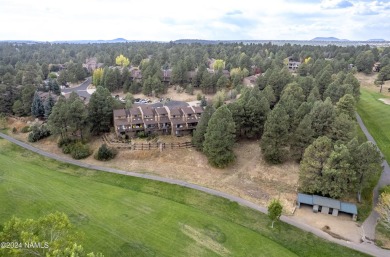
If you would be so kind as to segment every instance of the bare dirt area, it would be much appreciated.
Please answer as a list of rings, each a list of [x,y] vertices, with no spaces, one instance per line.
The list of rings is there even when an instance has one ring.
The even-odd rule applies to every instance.
[[[151,96],[147,96],[141,93],[137,94],[133,94],[134,98],[149,99],[153,102],[156,102],[160,100],[160,98],[165,98],[163,99],[170,98],[171,100],[189,102],[193,101],[197,101],[197,94],[204,95],[201,91],[200,89],[195,89],[192,95],[184,92],[179,93],[178,90],[175,90],[176,86],[170,86],[167,91],[167,93],[163,94],[158,97]],[[122,91],[111,93],[114,95],[119,95],[120,97],[124,97],[125,95]],[[208,100],[212,99],[214,95],[210,94],[209,95],[205,95]]]
[[[362,88],[365,88],[369,90],[374,91],[379,93],[380,88],[381,87],[374,84],[374,83],[378,73],[373,73],[368,75],[364,73],[360,72],[360,73],[355,74],[355,76],[359,81],[361,85]],[[390,81],[385,81],[385,82],[382,88],[382,94],[386,96],[390,96],[390,92],[388,91],[390,87]]]
[[[354,242],[357,243],[361,243],[361,239],[363,235],[362,227],[356,222],[352,221],[352,216],[347,214],[341,213],[336,217],[335,216],[319,213],[313,213],[311,206],[302,205],[299,209],[297,208],[294,214],[293,218],[303,222],[311,226],[321,229],[325,232],[336,238]]]
[[[271,199],[279,197],[283,203],[287,214],[291,214],[293,209],[293,204],[296,197],[296,187],[298,179],[298,165],[294,163],[289,163],[277,166],[272,166],[268,165],[262,161],[260,148],[257,142],[251,142],[247,141],[236,145],[235,150],[237,157],[235,164],[225,169],[217,169],[210,166],[205,156],[192,148],[159,151],[159,150],[138,151],[130,150],[121,150],[115,159],[106,163],[102,163],[91,158],[86,159],[87,163],[113,167],[124,170],[142,172],[181,180],[219,190],[236,195],[262,205],[266,205]],[[191,137],[178,139],[174,137],[158,138],[162,142],[178,142],[189,141]]]

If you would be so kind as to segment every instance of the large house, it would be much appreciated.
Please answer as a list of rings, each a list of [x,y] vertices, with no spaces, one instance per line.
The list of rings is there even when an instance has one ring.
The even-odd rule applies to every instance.
[[[203,111],[202,107],[195,106],[179,107],[170,107],[166,106],[160,107],[153,107],[145,105],[140,105],[127,109],[113,110],[115,131],[118,136],[125,135],[132,137],[136,137],[138,132],[143,132],[146,134],[154,134],[165,135],[170,134],[178,136],[191,134],[196,127]]]
[[[299,67],[301,64],[301,62],[297,61],[296,61],[291,57],[286,58],[287,61],[286,64],[289,70],[289,71],[293,72],[297,71]]]

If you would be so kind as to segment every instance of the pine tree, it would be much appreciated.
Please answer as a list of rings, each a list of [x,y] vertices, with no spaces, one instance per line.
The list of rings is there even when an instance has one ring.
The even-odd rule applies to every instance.
[[[239,100],[232,103],[230,103],[227,105],[232,114],[233,119],[235,123],[236,133],[236,135],[237,137],[242,136],[243,131],[244,131],[246,119],[245,112],[244,108],[241,102],[239,101],[240,99]]]
[[[246,136],[249,138],[260,138],[262,135],[264,131],[264,127],[267,117],[267,116],[270,111],[268,100],[263,96],[258,101],[253,95],[248,102],[245,108],[246,110],[247,122],[245,126],[247,126],[248,130],[246,132]]]
[[[203,152],[205,153],[211,165],[216,167],[223,168],[227,166],[235,160],[235,156],[233,152],[233,146],[235,142],[235,125],[230,111],[225,104],[214,112],[209,121],[205,136]]]
[[[300,120],[297,119],[297,112],[299,108],[304,101],[305,100],[305,96],[302,89],[298,84],[294,82],[287,85],[283,91],[279,102],[277,103],[283,106],[289,116],[289,131],[290,135],[293,133],[298,125],[300,121]]]
[[[289,116],[281,105],[277,104],[273,110],[269,114],[265,123],[265,127],[263,135],[261,141],[261,146],[262,152],[264,157],[267,162],[276,164],[284,161],[287,155],[288,138],[289,120]]]
[[[337,102],[336,107],[336,112],[340,114],[341,113],[342,113],[346,114],[349,118],[354,119],[355,119],[355,114],[356,110],[355,105],[355,101],[353,96],[349,94],[346,94]]]
[[[312,120],[311,122],[311,117],[310,115],[306,115],[299,124],[297,128],[294,133],[292,138],[290,138],[291,143],[290,147],[290,151],[293,159],[298,160],[296,161],[301,161],[303,154],[305,150],[314,140],[314,132],[311,126]]]
[[[314,131],[314,136],[317,137],[326,135],[330,135],[332,131],[332,125],[335,118],[335,109],[329,98],[327,98],[324,102],[320,101],[315,102],[313,107],[310,113],[312,120],[312,127]]]
[[[52,111],[52,109],[55,104],[54,98],[52,97],[50,93],[49,94],[49,95],[47,99],[45,100],[44,105],[44,115],[45,119],[49,119],[48,118],[50,115]]]
[[[299,185],[301,191],[308,193],[314,193],[321,192],[323,186],[324,180],[323,178],[324,166],[332,151],[332,143],[330,139],[325,136],[316,139],[310,146],[306,148],[303,158],[300,164],[300,168]]]
[[[314,104],[316,101],[321,100],[321,96],[319,92],[319,90],[317,86],[314,86],[310,92],[309,96],[307,98],[307,102]]]
[[[322,195],[328,195],[333,198],[339,198],[344,196],[348,193],[353,190],[356,178],[356,174],[352,166],[351,167],[352,158],[348,149],[345,145],[341,144],[342,145],[335,145],[334,149],[331,153],[324,166],[323,173],[323,182],[321,188],[317,191],[322,193]]]
[[[31,112],[32,116],[39,118],[39,117],[43,117],[44,113],[44,107],[41,99],[37,91],[36,91],[34,95],[33,101],[31,107]]]
[[[72,133],[72,134],[76,134],[78,132],[82,141],[84,138],[84,132],[88,127],[88,122],[87,120],[88,116],[88,112],[82,100],[78,97],[73,101],[68,103],[69,113],[69,128]]]
[[[319,79],[316,79],[316,80],[318,87],[320,95],[323,96],[323,95],[327,88],[332,82],[332,74],[330,71],[326,70],[325,69],[319,77]],[[324,97],[323,99],[325,99]]]
[[[342,143],[346,144],[347,143],[355,137],[357,136],[356,125],[357,125],[354,119],[353,121],[349,116],[344,113],[339,113],[341,114],[337,115],[333,123],[332,124],[331,132],[329,136],[334,142],[338,143]]]
[[[382,170],[381,164],[383,160],[377,147],[373,143],[368,141],[360,145],[359,146],[356,138],[348,144],[348,147],[352,156],[352,164],[356,172],[355,189],[357,193],[357,197],[359,202],[361,202],[361,193],[364,188],[368,187],[372,180],[378,177]]]
[[[196,128],[196,129],[193,134],[192,140],[192,144],[195,145],[196,149],[200,151],[204,150],[203,149],[203,145],[205,138],[205,134],[207,130],[208,124],[209,121],[211,117],[215,110],[212,106],[207,106],[204,111]]]
[[[113,103],[113,99],[108,89],[99,86],[95,92],[91,96],[88,106],[88,118],[91,125],[91,132],[98,135],[103,132],[109,132],[112,119]]]
[[[62,96],[60,96],[57,102],[53,107],[51,113],[48,118],[48,127],[52,135],[60,135],[62,139],[67,138],[68,126],[69,111],[66,103],[66,99]]]
[[[267,99],[269,103],[270,107],[273,107],[274,106],[276,102],[276,98],[273,90],[271,86],[267,85],[262,92]]]

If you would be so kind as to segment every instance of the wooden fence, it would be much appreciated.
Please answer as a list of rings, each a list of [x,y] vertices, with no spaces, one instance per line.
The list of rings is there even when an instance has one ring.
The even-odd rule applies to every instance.
[[[139,150],[159,150],[178,149],[190,148],[194,147],[192,143],[191,142],[173,143],[156,142],[144,143],[128,143],[116,142],[112,142],[105,136],[102,137],[103,140],[108,146],[113,147],[118,149]]]

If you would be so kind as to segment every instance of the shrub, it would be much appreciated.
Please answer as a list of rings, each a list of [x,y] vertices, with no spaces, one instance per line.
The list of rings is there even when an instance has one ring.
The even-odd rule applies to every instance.
[[[101,161],[107,161],[112,159],[115,158],[115,157],[117,153],[116,149],[111,148],[107,147],[107,145],[106,144],[102,144],[98,150],[99,151],[95,154],[94,158]]]
[[[63,145],[62,150],[63,153],[66,154],[70,154],[72,150],[73,144],[65,144],[67,145]]]
[[[75,142],[77,143],[72,144],[70,151],[72,158],[77,159],[83,159],[87,157],[91,154],[91,151],[88,145],[85,145],[78,141],[79,142]]]
[[[57,146],[60,148],[64,147],[63,146],[71,144],[75,142],[75,140],[68,138],[60,138],[57,142]]]
[[[139,131],[141,132],[137,132],[137,137],[142,138],[146,138],[149,136],[143,131]]]
[[[202,96],[199,92],[197,95],[197,99],[199,102],[202,98]]]
[[[21,130],[22,133],[26,133],[30,132],[30,126],[24,126]]]
[[[39,126],[34,126],[33,125],[32,130],[28,136],[28,141],[31,142],[35,142],[39,141],[39,140],[47,137],[50,136],[50,132],[45,126],[37,127]]]
[[[193,95],[194,91],[194,87],[190,84],[189,83],[186,87],[185,92],[188,94]]]
[[[17,133],[17,131],[16,127],[13,127],[12,132],[12,133],[16,134],[14,133]]]
[[[386,185],[388,186],[385,186],[379,189],[379,195],[381,195],[383,193],[390,194],[390,185]]]

